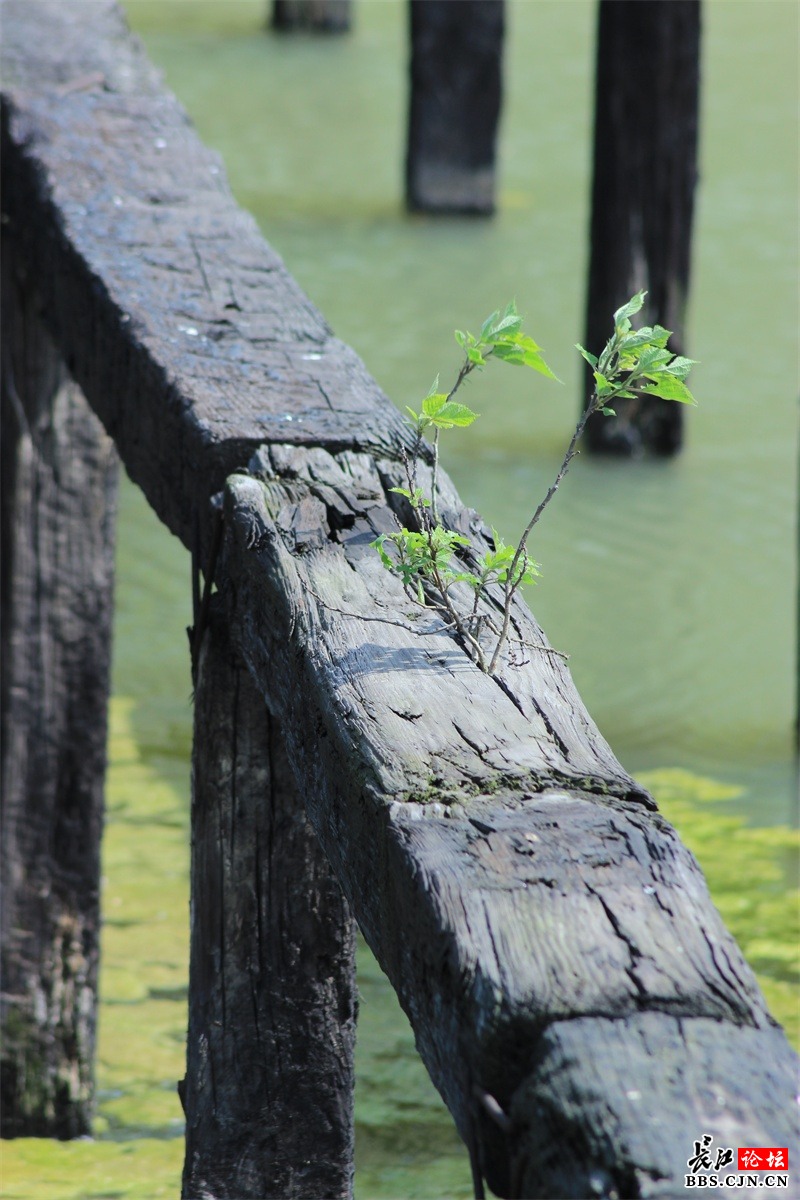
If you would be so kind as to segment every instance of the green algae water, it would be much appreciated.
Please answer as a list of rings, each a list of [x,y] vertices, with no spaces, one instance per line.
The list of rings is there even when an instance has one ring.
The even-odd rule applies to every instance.
[[[675,463],[578,461],[531,546],[545,573],[529,600],[554,645],[566,652],[585,702],[623,763],[648,786],[702,864],[716,903],[758,974],[772,1009],[798,1044],[797,842],[792,754],[797,428],[796,178],[797,8],[793,3],[706,0],[701,161],[688,353],[702,361],[691,380],[701,406],[688,414],[687,449]],[[415,406],[439,371],[445,379],[458,363],[452,328],[471,327],[513,295],[565,387],[499,369],[472,383],[468,402],[483,415],[473,430],[446,438],[444,460],[465,499],[512,539],[555,473],[577,413],[578,360],[571,343],[581,339],[589,188],[594,4],[510,3],[498,216],[490,221],[408,219],[401,208],[406,49],[404,4],[397,0],[359,0],[353,35],[328,41],[270,37],[262,31],[267,0],[129,0],[129,18],[209,143],[221,150],[235,191],[339,335],[354,346],[394,401]],[[103,905],[104,919],[96,1138],[67,1144],[29,1140],[3,1144],[3,1195],[18,1200],[145,1200],[179,1193],[184,1121],[174,1085],[184,1072],[188,938],[190,680],[185,627],[191,622],[188,556],[156,522],[139,493],[127,483],[122,490]],[[413,1036],[374,960],[362,950],[357,1061],[357,1200],[468,1198],[472,1193],[466,1154],[413,1049]]]

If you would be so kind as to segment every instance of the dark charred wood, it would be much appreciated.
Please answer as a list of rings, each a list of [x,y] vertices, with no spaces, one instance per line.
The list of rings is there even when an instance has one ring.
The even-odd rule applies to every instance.
[[[351,24],[351,0],[273,0],[271,28],[281,32],[301,30],[317,33],[343,33],[349,31]]]
[[[377,533],[394,530],[406,429],[353,353],[341,345],[231,199],[216,159],[201,147],[177,104],[164,93],[110,4],[25,2],[6,6],[4,135],[6,227],[42,288],[43,314],[59,347],[157,513],[208,564],[214,493],[223,490],[224,538],[216,576],[232,639],[279,729],[310,821],[351,908],[411,1019],[421,1055],[490,1187],[503,1196],[682,1196],[692,1115],[722,1144],[789,1145],[794,1128],[793,1052],[769,1016],[755,979],[715,910],[697,865],[648,795],[619,765],[579,698],[570,675],[521,600],[513,608],[513,637],[494,677],[483,674],[435,617],[415,610],[368,546]],[[441,516],[481,553],[490,534],[441,474]],[[190,1140],[204,1137],[200,1068],[184,1089]],[[252,976],[241,957],[225,966],[238,1011]],[[259,809],[236,867],[247,880],[253,840],[269,826]],[[196,851],[211,870],[214,813],[208,807]],[[252,1094],[232,1070],[225,1081],[246,1091],[225,1097],[225,1113],[240,1114]],[[218,1034],[217,1062],[244,1052],[233,1028]],[[215,981],[201,975],[192,992],[208,987],[198,1030],[218,1002]],[[228,916],[206,935],[232,945]],[[214,783],[222,751],[200,770]],[[218,1190],[234,1185],[236,1150]],[[213,622],[197,640],[201,665]],[[253,732],[248,771],[260,759]],[[211,1126],[221,1155],[224,1133]]]
[[[3,202],[22,254],[41,289],[46,321],[60,345],[68,347],[70,369],[116,443],[131,478],[143,488],[159,517],[192,551],[198,511],[206,518],[208,497],[266,440],[367,449],[390,455],[411,442],[401,415],[387,400],[354,351],[339,341],[262,237],[253,218],[233,202],[219,157],[200,142],[183,110],[127,31],[122,15],[109,0],[6,0],[3,42]],[[206,562],[208,529],[202,526],[202,562]]]
[[[689,286],[694,199],[697,176],[698,117],[700,78],[700,0],[665,3],[660,0],[599,0],[590,261],[585,346],[598,354],[609,337],[611,314],[641,288],[649,292],[641,323],[659,323],[674,332],[669,347],[675,354],[685,354],[685,317]],[[593,416],[585,436],[590,450],[633,456],[646,450],[662,455],[673,455],[682,445],[684,405],[652,397],[614,402],[616,417]],[[587,399],[594,381],[586,369]]]
[[[691,1125],[702,1111],[703,1130],[727,1145],[747,1136],[747,1127],[793,1131],[792,1052],[767,1013],[750,969],[714,909],[698,866],[643,791],[621,770],[586,713],[561,660],[546,653],[541,632],[522,605],[514,617],[530,661],[504,664],[496,680],[480,673],[435,621],[419,619],[367,546],[387,526],[385,502],[397,468],[361,456],[276,446],[250,464],[255,477],[232,476],[226,494],[228,601],[232,628],[255,677],[284,725],[292,767],[303,782],[308,812],[364,933],[409,1015],[421,1055],[492,1189],[501,1196],[682,1196]],[[332,496],[354,519],[337,524],[328,518]],[[309,514],[316,504],[319,536],[308,538]],[[442,508],[458,502],[446,489]]]
[[[409,0],[411,52],[409,112],[406,157],[406,206],[412,211],[451,214],[491,214],[495,207],[496,140],[502,99],[502,52],[504,29],[504,0]]]
[[[189,1029],[183,1101],[187,1117],[187,1146],[182,1195],[235,1200],[346,1198],[352,1194],[354,1053],[356,1003],[354,924],[340,889],[310,827],[287,763],[281,733],[245,668],[234,659],[225,622],[212,610],[200,651],[195,696],[192,815],[192,908]]]
[[[2,238],[2,682],[0,708],[2,724],[2,1046],[0,1124],[3,1136],[77,1137],[89,1132],[93,1106],[99,927],[100,860],[112,603],[117,462],[115,448],[65,369],[61,357],[42,326],[34,286],[16,255],[13,238]]]

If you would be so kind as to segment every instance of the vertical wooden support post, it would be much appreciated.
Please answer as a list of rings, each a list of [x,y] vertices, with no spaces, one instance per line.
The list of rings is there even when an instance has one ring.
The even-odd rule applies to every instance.
[[[684,353],[684,324],[690,272],[691,240],[697,160],[700,61],[700,0],[665,3],[660,0],[600,0],[597,53],[590,265],[585,346],[597,354],[610,336],[612,312],[641,288],[649,291],[642,324],[658,323],[672,330],[671,351]],[[588,423],[587,442],[592,450],[634,455],[644,448],[666,456],[681,448],[684,406],[656,398],[637,401],[614,401],[617,418],[595,417]],[[587,390],[593,383],[587,369]]]
[[[118,468],[115,449],[68,373],[39,318],[35,295],[15,256],[12,235],[3,237],[2,440],[2,901],[2,1135],[69,1138],[89,1134],[94,1098],[94,1064],[99,946],[99,889],[113,591],[114,539]]]
[[[279,730],[246,671],[233,657],[223,617],[212,608],[197,665],[193,762],[190,1008],[186,1079],[181,1089],[188,1122],[183,1197],[210,1196],[234,1200],[346,1198],[352,1195],[354,1052],[356,1004],[354,922],[297,796]]]
[[[351,26],[351,0],[273,0],[271,22],[271,28],[277,31],[303,30],[322,33],[341,33],[348,32]]]
[[[491,214],[495,207],[495,176],[496,138],[502,99],[502,51],[504,31],[504,0],[410,0],[410,99],[406,159],[406,204],[410,211],[455,214]]]

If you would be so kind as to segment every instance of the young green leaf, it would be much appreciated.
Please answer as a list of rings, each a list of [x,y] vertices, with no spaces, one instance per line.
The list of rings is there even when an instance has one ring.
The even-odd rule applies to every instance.
[[[382,534],[369,544],[376,550],[384,567],[392,572],[396,566],[394,562],[385,549],[385,543],[388,535]]]
[[[584,347],[579,344],[575,344],[575,347],[592,368],[596,368],[598,364],[598,357],[587,351]]]
[[[449,572],[449,581],[454,583],[459,582],[465,583],[476,591],[480,591],[483,587],[485,582],[481,577],[469,572],[463,572],[455,573]]]
[[[692,360],[682,356],[677,356],[666,366],[666,371],[684,381],[692,367],[697,364],[697,360]]]
[[[519,335],[516,339],[498,342],[494,347],[494,357],[513,365],[528,366],[542,374],[559,382],[558,378],[550,368],[542,356],[536,343],[531,339],[527,339],[525,335]]]
[[[501,336],[507,336],[517,334],[521,330],[522,319],[514,308],[512,312],[506,311],[500,321],[493,325],[487,334],[485,340],[490,341],[494,341]]]
[[[500,310],[496,310],[486,318],[481,328],[479,336],[479,341],[484,342],[486,341],[490,332],[493,328],[495,323],[500,316]]]
[[[618,309],[614,314],[614,321],[615,327],[620,327],[626,319],[634,315],[642,309],[647,292],[643,290],[634,295],[629,301]]]
[[[666,364],[672,357],[669,351],[655,346],[647,346],[638,357],[636,370],[638,374],[648,375],[653,374],[660,374],[664,369]]]
[[[653,338],[654,334],[653,328],[649,326],[644,326],[639,329],[628,332],[622,339],[619,348],[622,353],[629,353],[633,350],[650,344]]]
[[[455,427],[467,427],[473,423],[479,415],[463,404],[453,401],[448,401],[440,407],[431,418],[431,424],[438,428],[445,429]]]
[[[431,500],[425,496],[421,488],[417,487],[412,493],[408,488],[399,487],[393,487],[389,489],[390,492],[402,495],[408,499],[413,507],[417,508],[422,507],[427,508],[431,507]]]
[[[641,387],[641,391],[647,394],[696,406],[696,402],[689,389],[680,378],[673,374],[665,372],[658,375],[657,380]]]
[[[655,346],[662,348],[666,347],[668,341],[671,336],[671,331],[659,325],[654,325],[652,329],[650,341]]]
[[[422,411],[425,416],[431,418],[435,418],[445,405],[447,401],[447,393],[430,393],[423,399],[422,406]]]
[[[598,371],[593,371],[596,387],[596,393],[599,398],[609,394],[614,391],[614,386],[603,374]]]
[[[531,585],[535,584],[542,574],[539,568],[540,564],[529,559],[526,566],[523,569],[521,561],[515,572],[515,582],[519,582]]]

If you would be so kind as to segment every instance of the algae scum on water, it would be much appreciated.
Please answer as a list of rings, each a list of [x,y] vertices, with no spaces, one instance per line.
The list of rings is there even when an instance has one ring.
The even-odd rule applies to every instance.
[[[104,920],[96,1136],[68,1143],[26,1138],[3,1144],[3,1194],[6,1200],[146,1200],[179,1195],[183,1153],[183,1117],[175,1085],[184,1072],[184,1048],[187,1014],[189,834],[187,761],[165,755],[163,746],[144,751],[135,733],[136,702],[118,695],[112,702],[107,826],[104,847]],[[785,1025],[795,1046],[800,1043],[797,1013],[800,930],[796,881],[798,833],[783,826],[755,827],[728,810],[739,789],[682,770],[666,769],[641,776],[701,863],[719,909],[756,970],[774,1015]],[[449,1117],[415,1053],[412,1032],[376,962],[362,944],[359,955],[360,1013],[357,1052],[356,1136],[357,1200],[465,1200],[472,1195],[467,1158]]]

